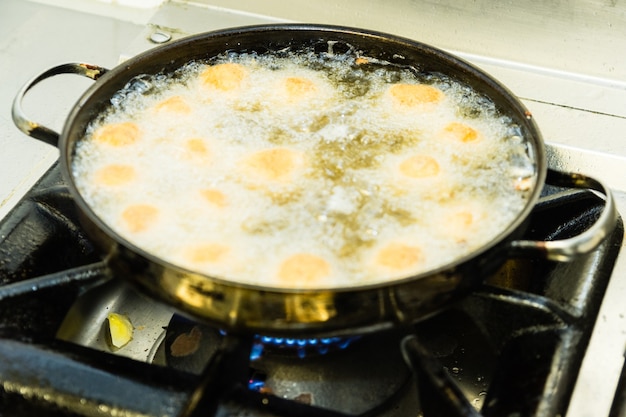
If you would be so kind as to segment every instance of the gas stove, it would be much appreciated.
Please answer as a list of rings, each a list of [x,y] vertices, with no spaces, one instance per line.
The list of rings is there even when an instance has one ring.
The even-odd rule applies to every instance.
[[[58,151],[24,138],[5,117],[0,127],[5,146],[0,231],[0,357],[0,410],[8,415],[259,415],[476,416],[481,415],[570,416],[624,415],[624,389],[619,383],[626,340],[624,309],[626,262],[621,224],[596,251],[569,264],[555,264],[541,260],[513,259],[469,297],[417,325],[347,340],[305,339],[276,340],[265,335],[232,335],[180,316],[174,309],[147,299],[110,272],[76,222],[76,214],[54,163]],[[254,2],[197,1],[193,3],[173,1],[147,10],[84,0],[80,2],[46,1],[54,4],[7,2],[2,4],[6,39],[1,60],[32,70],[0,69],[5,80],[0,89],[5,114],[18,88],[31,76],[61,62],[79,60],[109,66],[145,50],[189,34],[226,27],[284,21],[305,21],[359,26],[410,37],[446,49],[485,69],[514,91],[531,110],[548,142],[549,165],[560,170],[582,172],[603,180],[612,188],[620,213],[626,213],[625,148],[621,144],[626,133],[626,83],[626,59],[609,51],[620,50],[625,9],[614,5],[562,6],[495,5],[487,1],[459,4],[400,2],[392,9],[370,2],[321,3],[314,7],[305,2],[264,2],[262,8]],[[552,239],[574,234],[594,221],[603,201],[593,193],[547,189],[545,199],[534,212],[528,237]],[[86,84],[72,82],[44,90],[28,107],[58,125]],[[106,316],[115,310],[129,316],[135,328],[132,341],[120,349],[112,347],[106,335]],[[32,64],[32,48],[46,48],[39,63]],[[50,98],[63,103],[50,110]],[[494,13],[507,18],[489,20]],[[75,33],[98,33],[90,38]]]
[[[598,249],[568,264],[558,264],[538,259],[511,259],[492,278],[466,298],[418,324],[372,334],[323,338],[290,338],[265,335],[232,334],[185,317],[137,292],[121,277],[113,275],[81,229],[71,197],[63,183],[58,166],[54,165],[0,224],[0,248],[6,260],[0,267],[0,343],[2,392],[0,406],[9,415],[95,415],[95,411],[107,415],[185,416],[189,415],[332,416],[479,416],[502,415],[546,416],[564,415],[625,233],[621,222]],[[603,208],[603,200],[591,192],[553,190],[546,186],[546,194],[533,213],[526,237],[530,239],[559,239],[574,235],[593,223]],[[134,326],[133,339],[120,349],[112,344],[106,317],[113,312],[126,316]]]

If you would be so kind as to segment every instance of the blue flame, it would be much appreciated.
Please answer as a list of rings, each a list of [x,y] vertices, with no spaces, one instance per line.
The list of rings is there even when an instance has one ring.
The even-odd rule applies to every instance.
[[[313,354],[326,354],[332,350],[342,350],[346,348],[362,336],[336,337],[314,338],[292,338],[255,335],[252,347],[250,353],[250,360],[253,361],[259,359],[266,348],[281,349],[295,351],[300,358],[304,358],[308,355]],[[223,329],[218,332],[223,336],[227,334]]]
[[[265,381],[261,380],[255,380],[254,378],[250,378],[248,382],[248,387],[250,390],[259,391],[265,387]]]
[[[344,350],[361,336],[343,337],[305,338],[292,338],[255,335],[249,357],[251,362],[260,359],[266,350],[280,350],[281,352],[294,353],[301,359],[311,355],[323,355],[333,350]],[[257,372],[248,379],[248,386],[250,390],[261,392],[266,388],[265,375]]]
[[[334,349],[345,349],[354,341],[360,337],[344,337],[308,338],[292,338],[265,336],[257,335],[252,347],[250,357],[252,361],[259,359],[264,352],[265,348],[284,349],[295,351],[298,357],[303,358],[311,354],[325,354]]]

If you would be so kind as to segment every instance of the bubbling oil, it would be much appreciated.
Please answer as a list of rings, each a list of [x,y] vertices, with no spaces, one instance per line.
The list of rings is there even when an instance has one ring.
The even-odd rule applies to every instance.
[[[138,76],[112,97],[110,109],[92,121],[75,150],[72,172],[81,195],[103,221],[126,240],[161,259],[190,270],[234,282],[280,288],[339,288],[382,283],[431,271],[472,253],[498,236],[524,209],[536,177],[535,162],[517,124],[498,112],[494,104],[474,90],[443,75],[422,74],[350,51],[341,54],[304,51],[269,54],[228,53],[206,61],[194,61],[169,74]],[[98,174],[119,166],[114,181],[103,181]],[[103,129],[118,134],[112,140],[102,141]],[[124,134],[133,131],[132,140]]]

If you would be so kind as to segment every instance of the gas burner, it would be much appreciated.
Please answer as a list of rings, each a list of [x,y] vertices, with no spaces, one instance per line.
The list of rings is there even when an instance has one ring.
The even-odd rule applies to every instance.
[[[381,410],[387,407],[397,407],[401,401],[415,401],[414,391],[409,389],[412,383],[410,372],[400,353],[400,342],[403,332],[347,338],[293,339],[294,343],[286,344],[286,338],[252,335],[230,335],[211,326],[199,323],[175,314],[168,326],[166,335],[159,349],[157,357],[161,364],[182,371],[201,375],[221,353],[229,339],[239,339],[246,341],[242,349],[248,352],[247,387],[253,391],[344,413],[357,415],[374,410]],[[304,340],[315,348],[313,353],[302,357],[295,340]],[[322,354],[318,351],[317,344],[328,345],[328,350]],[[270,342],[259,356],[258,344]],[[346,398],[359,398],[359,401],[346,401]]]

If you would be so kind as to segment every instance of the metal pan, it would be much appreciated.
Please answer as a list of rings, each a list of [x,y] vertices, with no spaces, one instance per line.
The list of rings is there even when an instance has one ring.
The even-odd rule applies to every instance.
[[[243,27],[201,34],[147,51],[110,70],[87,64],[67,64],[50,69],[29,82],[18,92],[13,105],[13,121],[27,135],[59,147],[62,173],[79,209],[84,229],[101,248],[108,264],[116,276],[133,281],[146,292],[186,313],[230,331],[248,331],[278,335],[335,335],[364,333],[416,321],[444,307],[451,301],[472,290],[512,256],[531,255],[558,261],[568,261],[595,248],[615,227],[617,214],[610,191],[601,183],[587,176],[555,172],[547,168],[543,139],[529,111],[503,86],[488,75],[454,56],[422,43],[382,33],[342,27],[297,24]],[[118,235],[98,217],[77,190],[70,168],[76,144],[84,135],[88,123],[106,108],[112,96],[137,75],[170,72],[193,60],[207,59],[228,50],[266,52],[299,47],[327,48],[331,41],[335,48],[350,47],[363,51],[365,55],[401,65],[409,65],[423,72],[441,73],[468,85],[491,100],[502,114],[508,115],[520,128],[529,145],[529,151],[536,164],[536,183],[527,204],[517,217],[488,244],[438,269],[376,285],[324,290],[281,289],[239,284],[179,268],[133,245]],[[605,207],[598,220],[590,229],[570,239],[549,242],[520,240],[528,217],[539,197],[544,183],[575,188],[587,188],[605,195]],[[23,114],[21,100],[31,88],[43,80],[61,73],[74,73],[96,80],[73,107],[60,134],[32,121]]]

